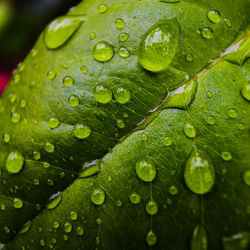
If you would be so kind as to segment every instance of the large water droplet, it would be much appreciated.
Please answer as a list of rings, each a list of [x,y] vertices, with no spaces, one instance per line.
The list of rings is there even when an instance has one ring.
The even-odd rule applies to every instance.
[[[100,187],[95,189],[94,189],[91,195],[91,201],[96,205],[100,205],[104,203],[105,199],[105,194],[104,190]]]
[[[106,62],[110,60],[111,60],[114,55],[114,49],[112,45],[106,41],[99,41],[94,47],[92,51],[92,56],[93,54],[94,59],[100,62]]]
[[[63,16],[57,18],[49,24],[46,28],[44,32],[44,40],[45,44],[48,49],[55,49],[60,47],[66,43],[69,39],[76,31],[84,20],[84,17],[74,16]]]
[[[24,163],[24,159],[23,155],[19,152],[17,151],[13,151],[15,152],[11,152],[6,159],[5,164],[6,168],[9,173],[14,174],[18,173],[22,170]]]
[[[218,23],[220,20],[220,16],[219,12],[215,10],[210,10],[212,11],[208,11],[207,14],[208,19],[213,23]]]
[[[248,101],[250,101],[250,83],[246,83],[248,84],[245,84],[241,90],[241,94],[243,98],[244,98]]]
[[[194,125],[190,122],[186,122],[184,125],[184,132],[186,136],[192,139],[194,139],[196,136],[196,129]]]
[[[146,209],[147,213],[151,215],[155,215],[158,211],[158,205],[156,201],[152,199],[151,199],[147,202],[146,207]]]
[[[158,72],[167,68],[175,56],[179,38],[179,24],[174,20],[161,20],[154,25],[147,31],[143,37],[138,49],[138,56],[139,62],[144,69],[154,72]]]
[[[96,101],[100,103],[105,104],[109,103],[112,99],[112,92],[110,88],[102,85],[100,84],[99,84],[94,88],[93,95]]]
[[[191,250],[207,250],[208,247],[207,240],[206,232],[203,226],[201,225],[199,225],[194,229],[191,241]]]
[[[194,147],[186,163],[185,169],[184,172],[184,176],[186,184],[191,191],[197,194],[201,194],[202,195],[210,191],[213,186],[215,182],[215,173],[214,166],[211,160],[208,155],[204,152],[199,150],[195,147]]]
[[[76,124],[75,126],[74,124],[73,131],[73,132],[75,136],[76,137],[80,139],[84,139],[90,136],[91,132],[91,130],[88,126],[81,124]]]
[[[151,230],[152,231],[149,231],[146,237],[146,241],[149,246],[152,246],[156,244],[157,242],[157,237],[155,233]]]
[[[142,180],[146,182],[150,182],[155,178],[156,174],[156,168],[154,163],[150,158],[146,158],[144,159],[138,160],[136,164],[136,172],[138,177]]]

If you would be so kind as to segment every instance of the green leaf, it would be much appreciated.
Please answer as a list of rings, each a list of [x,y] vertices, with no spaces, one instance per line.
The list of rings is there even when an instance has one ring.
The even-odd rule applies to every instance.
[[[249,245],[250,184],[249,95],[250,64],[248,48],[249,34],[247,30],[249,6],[247,0],[229,1],[184,1],[171,3],[153,0],[146,2],[109,0],[104,3],[86,0],[69,12],[67,16],[58,18],[47,27],[25,60],[16,70],[0,101],[0,166],[1,170],[0,185],[0,238],[6,249],[37,249],[41,248],[72,249],[184,249],[231,249],[235,246],[246,250]],[[176,50],[174,59],[170,62],[161,57],[155,60],[162,49],[167,56],[167,32],[165,28],[157,29],[157,24],[170,23],[166,20],[175,20],[180,28],[175,34],[179,36],[171,46]],[[154,63],[164,64],[159,73],[149,72],[138,63],[138,47],[146,43],[148,52]],[[151,34],[155,41],[152,51],[147,42],[141,42]],[[211,14],[216,13],[216,22],[211,22]],[[156,33],[161,31],[164,37],[158,40]],[[234,241],[240,234],[242,239]]]

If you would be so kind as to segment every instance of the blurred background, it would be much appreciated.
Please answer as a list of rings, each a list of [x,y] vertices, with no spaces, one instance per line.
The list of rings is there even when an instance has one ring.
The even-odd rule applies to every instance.
[[[50,21],[56,17],[64,14],[72,7],[78,4],[82,0],[0,0],[0,96],[10,77],[12,72],[16,68],[17,64],[23,60],[34,44],[43,29],[48,23]]]

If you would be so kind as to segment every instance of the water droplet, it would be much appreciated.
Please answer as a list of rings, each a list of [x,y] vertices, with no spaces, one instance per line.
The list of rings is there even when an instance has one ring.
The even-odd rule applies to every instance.
[[[24,108],[22,109],[26,108],[27,104],[27,101],[25,100],[21,100],[20,103],[21,108]]]
[[[141,135],[141,137],[142,141],[146,142],[148,138],[146,133],[143,132]]]
[[[6,206],[5,208],[5,204],[1,204],[0,208],[2,209],[0,210],[5,210]]]
[[[116,28],[121,29],[124,27],[125,23],[123,19],[119,18],[115,20],[115,24]]]
[[[152,231],[149,231],[146,237],[146,241],[149,246],[152,246],[156,244],[157,242],[157,237],[155,233],[151,230]]]
[[[124,58],[128,58],[130,55],[129,51],[125,48],[124,47],[120,47],[122,48],[119,48],[117,52],[120,57]]]
[[[206,232],[203,226],[201,225],[199,225],[194,229],[191,241],[191,250],[207,250],[208,247],[207,240]]]
[[[75,137],[80,139],[84,139],[90,136],[91,132],[91,130],[88,126],[81,124],[76,124],[75,126],[74,124],[73,131]]]
[[[243,177],[244,183],[248,186],[250,186],[250,170],[246,170],[243,175]]]
[[[72,230],[72,224],[70,222],[66,222],[64,225],[64,230],[66,233],[70,233]]]
[[[122,119],[118,119],[116,122],[117,127],[122,129],[123,128],[125,127],[125,124],[123,120]]]
[[[78,97],[79,96],[73,95],[71,95],[68,100],[69,105],[74,108],[78,106],[79,106],[80,101]]]
[[[77,220],[78,217],[77,212],[73,211],[71,211],[70,214],[70,219],[73,220]]]
[[[84,230],[83,227],[79,226],[78,226],[76,230],[76,234],[79,236],[82,236],[84,234]]]
[[[224,21],[226,25],[226,26],[231,27],[232,25],[230,20],[226,18],[225,17]]]
[[[211,28],[203,28],[201,32],[203,37],[207,39],[209,39],[213,38],[213,32]]]
[[[20,74],[16,74],[13,76],[13,80],[14,84],[18,84],[19,83],[21,79],[21,75]]]
[[[56,73],[53,71],[48,71],[47,75],[48,79],[52,80],[56,77]]]
[[[56,194],[51,196],[50,198],[50,202],[47,204],[47,208],[50,210],[55,209],[60,203],[62,199],[62,196],[60,192],[56,193]]]
[[[11,139],[11,136],[8,134],[4,134],[3,136],[3,140],[5,143],[9,143]]]
[[[196,137],[196,130],[195,126],[191,123],[190,122],[186,122],[184,125],[184,132],[187,137],[193,139]]]
[[[107,4],[100,4],[98,7],[98,12],[101,14],[105,13],[109,8]]]
[[[232,156],[230,152],[225,151],[221,153],[221,158],[226,161],[228,161],[232,160]]]
[[[201,194],[202,195],[210,191],[212,188],[215,182],[215,173],[214,166],[211,160],[208,155],[204,152],[203,151],[199,151],[195,146],[187,160],[184,172],[184,176],[186,184],[191,191],[197,194]]]
[[[14,198],[13,201],[13,207],[19,209],[23,207],[23,201],[22,200],[18,198]]]
[[[18,113],[13,113],[11,117],[11,119],[12,123],[16,124],[20,122],[21,118],[21,115]]]
[[[140,194],[139,196],[137,193],[132,193],[129,195],[129,199],[132,204],[139,204],[141,200]]]
[[[96,38],[96,33],[95,32],[91,32],[89,35],[89,38],[92,40]]]
[[[57,118],[49,118],[51,119],[47,122],[49,127],[52,129],[53,129],[59,126],[60,122]]]
[[[45,162],[43,164],[44,169],[45,168],[49,168],[50,166],[50,164]]]
[[[96,221],[96,223],[97,225],[101,225],[102,222],[101,218],[97,218]]]
[[[214,10],[211,10],[207,12],[207,16],[209,20],[213,23],[218,23],[220,20],[220,15],[218,11]]]
[[[72,86],[73,82],[74,84],[74,79],[72,77],[68,76],[66,76],[63,80],[63,84],[65,87],[69,87]]]
[[[6,234],[10,233],[10,229],[6,226],[4,226],[4,229],[5,233],[8,233]]]
[[[193,55],[189,53],[186,55],[186,60],[190,62],[193,61]]]
[[[95,189],[94,189],[91,195],[91,201],[96,205],[102,205],[104,203],[105,199],[105,194],[104,190],[100,187]]]
[[[129,102],[129,101],[131,97],[131,95],[130,91],[123,87],[119,87],[115,89],[114,92],[114,96],[116,101],[121,104],[125,104],[125,103]]]
[[[215,118],[213,116],[209,116],[206,120],[207,124],[211,125],[215,124]]]
[[[150,158],[146,158],[144,159],[138,160],[136,164],[136,173],[138,177],[142,180],[146,182],[152,182],[156,175],[156,168],[154,163]]]
[[[32,223],[33,222],[29,221],[25,224],[24,225],[21,230],[20,230],[18,234],[20,235],[24,234],[30,230]]]
[[[80,70],[82,74],[86,74],[88,71],[88,70],[87,66],[83,65],[84,66],[81,66]]]
[[[241,90],[241,94],[243,98],[244,98],[248,101],[250,101],[250,84],[248,83],[246,84],[245,84]]]
[[[45,144],[45,151],[49,153],[53,153],[55,148],[54,145],[48,142],[48,143]]]
[[[55,229],[59,228],[60,224],[58,221],[54,221],[53,226]]]
[[[38,179],[34,179],[33,181],[34,185],[39,185],[39,180]]]
[[[15,152],[11,152],[6,159],[5,164],[6,168],[9,173],[14,174],[18,173],[22,170],[24,163],[24,159],[23,155],[19,152],[17,151],[13,151]]]
[[[124,42],[128,40],[129,36],[129,34],[124,32],[122,33],[120,33],[118,37],[118,39],[120,42]]]
[[[112,45],[106,41],[99,41],[94,47],[92,51],[92,56],[93,54],[94,59],[100,62],[106,62],[110,60],[111,60],[114,55],[114,49]]]
[[[165,146],[169,146],[173,143],[172,142],[171,138],[167,137],[164,137],[163,139],[163,143]]]
[[[237,110],[233,109],[231,109],[227,111],[227,115],[231,118],[234,119],[238,117],[238,113]]]
[[[110,88],[102,85],[100,84],[99,84],[94,88],[93,95],[96,101],[100,103],[105,104],[109,103],[112,99],[112,92]]]
[[[175,56],[179,38],[179,26],[177,22],[173,20],[163,20],[158,22],[154,25],[145,33],[139,46],[138,52],[138,56],[139,62],[144,69],[154,72],[158,72],[167,68]]]
[[[17,98],[16,94],[10,94],[9,97],[9,99],[12,104],[16,101],[16,96]]]
[[[170,186],[168,191],[170,195],[177,195],[178,193],[178,188],[175,186]]]
[[[99,173],[100,169],[100,161],[96,160],[90,163],[85,163],[83,167],[82,171],[79,176],[80,177],[84,178],[95,175],[95,174]]]
[[[206,94],[208,98],[212,98],[213,97],[213,93],[211,91],[207,91],[207,93]]]
[[[36,151],[33,151],[33,159],[36,160],[40,160],[41,156],[40,152]]]
[[[73,16],[66,16],[58,17],[47,26],[44,32],[44,40],[45,44],[48,49],[56,49],[60,47],[66,43],[72,36],[80,26],[84,19],[83,17],[75,16],[71,15]]]
[[[158,210],[158,205],[156,201],[152,199],[148,201],[146,205],[146,210],[148,214],[153,215],[157,214]]]

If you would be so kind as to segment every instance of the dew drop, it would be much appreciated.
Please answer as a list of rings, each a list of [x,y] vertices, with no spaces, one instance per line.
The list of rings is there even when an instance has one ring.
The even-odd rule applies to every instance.
[[[144,69],[154,72],[158,72],[166,69],[171,62],[175,56],[178,44],[179,36],[179,26],[177,22],[173,20],[163,20],[158,22],[154,25],[147,31],[143,37],[138,49],[138,58],[139,62]]]
[[[243,175],[243,177],[244,183],[248,186],[250,186],[250,170],[246,170]]]
[[[87,66],[83,65],[84,66],[81,66],[80,70],[82,74],[86,74],[88,71],[88,70]]]
[[[177,195],[178,193],[178,188],[175,186],[170,186],[168,191],[170,195]]]
[[[203,37],[206,39],[210,39],[213,38],[213,32],[211,28],[203,28],[201,32]]]
[[[109,103],[112,99],[112,92],[110,88],[102,85],[100,84],[99,84],[94,88],[93,95],[96,101],[100,103],[105,104]]]
[[[125,23],[123,19],[119,18],[115,20],[115,24],[116,28],[121,29],[125,26]]]
[[[146,142],[148,138],[146,133],[143,132],[141,135],[141,137],[142,141]]]
[[[129,199],[132,204],[139,204],[141,200],[140,194],[139,196],[137,193],[132,193],[129,195]]]
[[[19,232],[18,234],[21,235],[27,233],[30,229],[32,224],[31,221],[28,221],[22,228]]]
[[[73,78],[69,76],[66,76],[63,80],[63,84],[65,87],[69,87],[72,86],[72,85],[74,82]]]
[[[194,229],[191,241],[191,247],[190,245],[191,250],[207,250],[208,247],[207,240],[206,232],[203,226],[201,225],[199,225]]]
[[[26,108],[27,104],[27,101],[25,100],[21,100],[20,103],[21,108],[24,108],[22,109]]]
[[[36,160],[40,160],[41,156],[40,152],[36,151],[33,151],[33,159]]]
[[[146,205],[146,210],[148,214],[153,215],[157,214],[158,210],[158,205],[156,201],[152,199],[148,201]]]
[[[51,196],[50,198],[50,202],[47,204],[47,208],[50,210],[54,209],[59,205],[62,200],[62,196],[60,192],[56,193],[56,194]]]
[[[64,225],[64,230],[66,233],[70,233],[72,230],[72,224],[70,222],[66,222]]]
[[[217,23],[220,22],[220,15],[218,11],[214,10],[211,10],[207,12],[207,16],[209,20],[213,23]]]
[[[100,62],[106,62],[110,60],[111,60],[114,55],[114,49],[112,45],[106,41],[99,41],[94,47],[92,51],[92,56],[93,54],[94,59]]]
[[[224,21],[227,27],[231,27],[232,25],[230,20],[226,18],[225,17]]]
[[[129,102],[130,98],[131,98],[131,94],[130,91],[123,87],[119,87],[115,89],[114,92],[114,97],[117,102],[121,104],[125,104],[125,103]]]
[[[100,161],[96,160],[90,163],[85,163],[83,167],[82,171],[79,176],[80,177],[84,178],[92,176],[99,173],[100,169]]]
[[[83,17],[75,16],[63,16],[57,18],[49,24],[46,28],[44,32],[44,38],[45,46],[49,49],[56,49],[60,47],[66,43],[72,36],[80,26],[84,19]]]
[[[57,118],[49,118],[51,119],[47,122],[49,127],[52,129],[53,129],[59,126],[60,122]]]
[[[16,124],[20,122],[21,118],[21,115],[18,113],[13,113],[11,117],[11,119],[12,123]]]
[[[56,73],[53,71],[48,71],[47,74],[47,78],[51,80],[52,80],[56,77]]]
[[[211,160],[208,155],[204,152],[203,151],[199,151],[196,147],[194,147],[186,163],[186,164],[184,172],[184,177],[186,184],[191,191],[197,194],[201,194],[202,195],[210,191],[212,188],[215,182],[215,171],[214,166]]]
[[[149,246],[152,246],[156,244],[157,242],[157,237],[155,233],[151,230],[152,231],[149,231],[146,237],[146,241]]]
[[[118,39],[120,42],[124,42],[128,40],[129,36],[129,34],[124,32],[122,33],[120,33],[118,37]]]
[[[102,205],[104,203],[105,199],[105,194],[104,190],[100,187],[95,189],[94,189],[91,195],[91,201],[96,205]]]
[[[108,5],[103,3],[104,4],[100,4],[97,9],[98,11],[98,13],[102,14],[108,11],[109,8]]]
[[[73,129],[73,133],[75,137],[80,139],[84,139],[90,136],[91,132],[91,129],[87,126],[83,124],[78,124],[74,125]]]
[[[213,116],[209,116],[206,120],[207,124],[211,125],[215,124],[215,118]]]
[[[78,106],[79,106],[80,102],[79,98],[77,98],[79,97],[75,95],[71,95],[68,100],[69,105],[74,108]]]
[[[225,151],[221,153],[221,158],[226,161],[228,161],[232,160],[232,156],[230,152]]]
[[[89,38],[92,40],[96,38],[96,33],[95,32],[91,32],[89,35]]]
[[[77,212],[73,211],[71,211],[70,214],[70,219],[73,220],[77,220],[78,217]]]
[[[79,236],[82,236],[84,234],[84,230],[83,227],[79,226],[78,226],[76,230],[76,234]]]
[[[97,225],[101,225],[102,222],[101,218],[97,218],[96,221],[96,223]]]
[[[22,154],[18,151],[13,151],[15,152],[11,152],[6,159],[5,164],[6,168],[9,173],[14,174],[18,173],[22,170],[24,163],[24,158]]]
[[[146,158],[144,159],[138,160],[136,164],[136,173],[138,177],[142,180],[146,182],[152,182],[156,175],[156,168],[154,163],[150,158]]]
[[[45,151],[49,153],[53,153],[55,148],[54,145],[48,142],[48,143],[45,144]]]
[[[227,115],[231,118],[234,119],[238,117],[238,113],[237,110],[233,109],[231,109],[227,111]]]
[[[248,101],[250,101],[250,84],[248,83],[246,84],[245,84],[241,90],[241,94],[243,98],[244,98]]]
[[[116,122],[117,127],[121,129],[124,128],[125,128],[125,124],[123,120],[122,119],[118,119]]]
[[[11,139],[11,136],[8,134],[4,134],[3,136],[3,140],[5,143],[9,143]]]
[[[163,139],[163,143],[165,146],[169,146],[173,143],[172,142],[171,138],[167,137],[164,137]]]
[[[192,123],[188,122],[187,121],[184,125],[184,132],[187,137],[193,139],[196,137],[196,129]]]
[[[60,223],[58,221],[54,221],[53,226],[55,229],[58,229],[60,225]]]
[[[129,51],[125,48],[124,47],[120,47],[122,48],[119,48],[117,52],[120,57],[124,58],[128,58],[130,55]]]
[[[207,93],[206,94],[208,98],[212,98],[213,97],[213,93],[211,91],[207,91]]]

